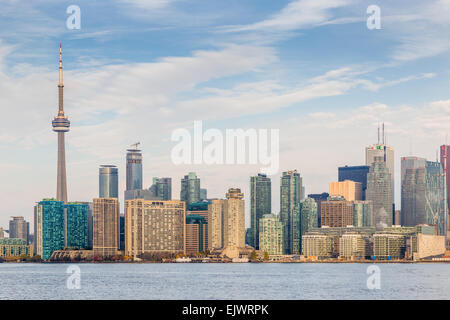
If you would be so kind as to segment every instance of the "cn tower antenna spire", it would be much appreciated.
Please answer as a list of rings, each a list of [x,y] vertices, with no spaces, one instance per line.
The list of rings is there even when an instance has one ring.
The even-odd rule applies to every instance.
[[[57,171],[57,200],[60,201],[67,202],[67,191],[66,172],[65,149],[65,133],[69,131],[70,123],[67,117],[64,113],[63,102],[63,79],[62,56],[62,46],[60,42],[59,76],[58,89],[58,99],[59,109],[57,115],[52,122],[53,131],[57,132],[58,136],[58,148]]]

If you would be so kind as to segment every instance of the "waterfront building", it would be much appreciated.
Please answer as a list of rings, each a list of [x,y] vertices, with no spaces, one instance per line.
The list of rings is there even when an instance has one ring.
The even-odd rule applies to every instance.
[[[25,220],[23,216],[16,216],[11,218],[13,219],[9,221],[9,238],[23,239],[27,241],[27,244],[29,244],[29,223]]]
[[[192,214],[188,214],[190,215],[186,215],[186,254],[197,254],[195,253],[203,252],[207,250],[207,224],[206,220],[203,216]]]
[[[365,200],[365,196],[367,185],[367,174],[369,171],[370,166],[365,165],[355,166],[347,166],[346,164],[346,166],[338,168],[338,181],[341,182],[348,180],[361,183],[362,189],[362,200]]]
[[[280,185],[280,218],[283,224],[284,248],[286,254],[292,254],[299,253],[301,248],[300,245],[300,205],[302,188],[302,179],[297,170],[290,170],[282,173]]]
[[[66,169],[65,146],[65,133],[69,131],[70,123],[67,116],[64,114],[63,101],[63,87],[64,89],[63,80],[62,53],[62,47],[60,44],[59,76],[58,90],[59,102],[59,108],[57,116],[55,116],[52,122],[53,131],[58,133],[58,144],[57,167],[57,200],[60,201],[67,202],[67,190]]]
[[[324,226],[320,228],[313,228],[307,233],[308,235],[315,234],[319,234],[329,236],[332,240],[332,257],[338,257],[340,253],[340,238],[345,234],[361,234],[364,239],[370,239],[376,231],[374,227],[356,227],[352,226],[344,227],[330,227]],[[369,256],[373,253],[368,241],[366,243],[366,256]]]
[[[180,199],[181,201],[185,201],[187,205],[194,202],[200,202],[200,180],[195,173],[196,172],[190,172],[187,176],[186,174],[182,180],[181,178],[181,184]]]
[[[118,168],[113,165],[101,165],[99,169],[99,198],[118,198]]]
[[[346,233],[341,236],[339,241],[339,257],[347,259],[362,259],[366,258],[366,249],[368,245],[369,239],[365,237],[361,234],[355,233]]]
[[[376,259],[384,260],[397,259],[402,259],[405,257],[406,247],[406,240],[405,236],[401,234],[387,233],[377,233],[373,235],[374,249],[374,255]]]
[[[120,223],[119,202],[117,198],[97,198],[93,200],[93,246],[94,256],[101,256],[105,257],[117,255],[120,245]]]
[[[226,250],[227,247],[238,248],[245,248],[245,203],[243,199],[244,195],[239,188],[230,188],[226,195],[226,199],[224,203],[223,216],[223,246]]]
[[[132,149],[127,149],[126,160],[126,190],[142,190],[143,181],[142,170],[142,155],[141,150],[137,149],[139,142],[132,146],[137,147]]]
[[[178,200],[159,201],[136,199],[125,201],[125,255],[137,257],[145,253],[163,252],[176,254],[185,252],[186,218],[186,211],[185,202]]]
[[[154,196],[158,197],[165,201],[170,200],[172,200],[172,179],[170,178],[160,178],[154,177],[152,186],[150,188]]]
[[[80,203],[74,202],[65,204],[65,247],[69,248],[78,249],[85,249],[89,248],[89,215],[89,208],[87,204]]]
[[[318,228],[318,215],[317,204],[313,199],[309,197],[301,201],[300,206],[300,243],[299,252],[301,252],[301,246],[302,236],[314,228]]]
[[[203,217],[204,221],[203,231],[204,233],[204,243],[205,241],[204,251],[206,251],[209,247],[208,225],[209,214],[208,207],[211,202],[212,201],[204,201],[200,202],[192,203],[187,206],[187,210],[186,215],[188,217],[192,215],[195,216],[199,216]]]
[[[211,201],[211,202],[208,206],[208,250],[218,249],[223,247],[223,220],[225,200],[221,199],[216,199]]]
[[[21,238],[0,238],[0,258],[19,257],[23,255],[25,255],[30,256],[31,254],[30,246],[28,245],[26,240]]]
[[[353,203],[344,199],[343,197],[330,197],[329,200],[322,202],[321,206],[322,226],[335,227],[345,227],[353,225]]]
[[[267,175],[261,173],[256,176],[250,177],[250,217],[251,223],[249,244],[257,250],[259,249],[259,220],[266,214],[271,214],[271,179],[267,177]]]
[[[35,237],[35,248],[34,252],[44,260],[48,260],[54,251],[64,249],[65,245],[65,209],[64,202],[53,199],[44,199],[37,203],[34,208],[34,223],[35,229],[34,233]]]
[[[427,161],[414,168],[407,168],[402,183],[402,225],[407,226],[414,226],[420,224],[426,224],[436,226],[438,234],[446,237],[447,231],[446,194],[445,177],[441,163],[437,162]]]
[[[309,194],[308,197],[314,199],[317,204],[318,218],[318,225],[320,228],[321,224],[321,204],[323,201],[327,201],[329,197],[329,193],[323,192],[325,193],[317,194]]]
[[[356,227],[369,227],[374,226],[373,217],[373,206],[372,201],[368,200],[364,201],[354,201],[353,204],[353,225]]]
[[[259,250],[270,255],[283,255],[284,253],[283,242],[284,244],[283,233],[283,225],[278,215],[272,214],[265,214],[259,221],[259,241],[258,241],[260,245]]]
[[[119,227],[119,249],[120,251],[124,251],[125,249],[125,216],[124,214],[120,214],[119,219],[120,226]]]
[[[348,201],[362,200],[362,185],[360,182],[356,182],[349,180],[337,182],[330,182],[329,187],[329,193],[331,197],[342,196]]]
[[[0,228],[0,239],[3,239],[4,237],[4,230],[1,226]]]
[[[380,229],[387,227],[392,226],[393,217],[392,194],[391,190],[392,184],[391,174],[386,166],[386,163],[383,157],[375,157],[367,177],[367,181],[366,200],[372,201],[373,207],[373,214],[375,226]]]
[[[331,237],[327,235],[321,234],[305,234],[302,238],[302,254],[307,257],[315,257],[319,259],[331,258],[333,253],[333,241]]]

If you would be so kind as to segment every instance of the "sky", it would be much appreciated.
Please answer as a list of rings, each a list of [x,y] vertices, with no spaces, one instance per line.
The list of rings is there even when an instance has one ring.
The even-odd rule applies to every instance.
[[[274,214],[279,212],[279,183],[281,171],[296,169],[301,174],[307,193],[327,192],[329,182],[337,180],[338,166],[365,164],[365,147],[377,142],[377,126],[385,122],[387,143],[395,149],[396,205],[400,206],[400,156],[413,155],[435,160],[438,147],[445,143],[450,127],[450,0],[405,1],[309,0],[272,1],[268,0],[128,0],[88,1],[44,0],[36,1],[0,0],[0,192],[1,196],[0,227],[7,229],[10,216],[24,216],[32,225],[33,207],[38,200],[56,195],[57,134],[52,131],[51,122],[57,113],[57,95],[59,44],[63,45],[64,85],[64,109],[71,122],[70,132],[66,134],[68,197],[70,201],[89,201],[98,196],[98,167],[103,164],[117,165],[119,169],[119,191],[122,196],[125,188],[125,154],[131,143],[140,142],[143,153],[144,188],[149,188],[153,177],[173,177],[173,199],[179,199],[180,179],[190,171],[196,172],[209,197],[223,198],[229,187],[242,188],[247,207],[246,218],[248,226],[249,177],[260,172],[261,164],[193,165],[172,163],[171,151],[177,143],[170,139],[176,129],[192,130],[194,121],[201,120],[205,129],[279,129],[279,171],[272,175],[272,207]],[[380,9],[380,29],[369,29],[367,7],[377,5]],[[72,4],[80,8],[80,29],[67,28],[67,22],[73,11],[66,11]]]

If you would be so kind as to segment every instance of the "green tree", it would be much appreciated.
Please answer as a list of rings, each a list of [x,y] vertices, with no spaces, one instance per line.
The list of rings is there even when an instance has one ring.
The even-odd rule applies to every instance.
[[[256,261],[257,259],[257,255],[255,250],[253,250],[250,256],[250,260],[252,261]]]
[[[267,251],[265,251],[264,254],[264,260],[269,260],[269,255]]]

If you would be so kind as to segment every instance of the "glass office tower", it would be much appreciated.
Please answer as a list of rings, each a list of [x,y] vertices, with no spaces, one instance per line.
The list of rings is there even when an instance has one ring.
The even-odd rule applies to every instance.
[[[300,252],[300,206],[302,187],[302,179],[296,169],[291,171],[283,172],[280,185],[280,218],[283,224],[284,248],[286,254],[294,254]]]
[[[257,174],[259,175],[250,177],[250,208],[251,228],[249,236],[249,244],[259,251],[259,228],[260,226],[259,221],[263,216],[267,214],[271,214],[271,179],[264,174]]]
[[[187,205],[188,205],[195,202],[200,202],[200,179],[196,176],[195,172],[190,172],[188,175],[184,176],[184,177],[181,181],[180,201],[185,201]]]
[[[142,180],[143,182],[142,173],[142,155],[141,150],[135,149],[128,149],[126,157],[126,190],[137,190],[135,189],[142,190]]]
[[[99,198],[118,198],[118,168],[113,165],[102,165],[99,169]]]

